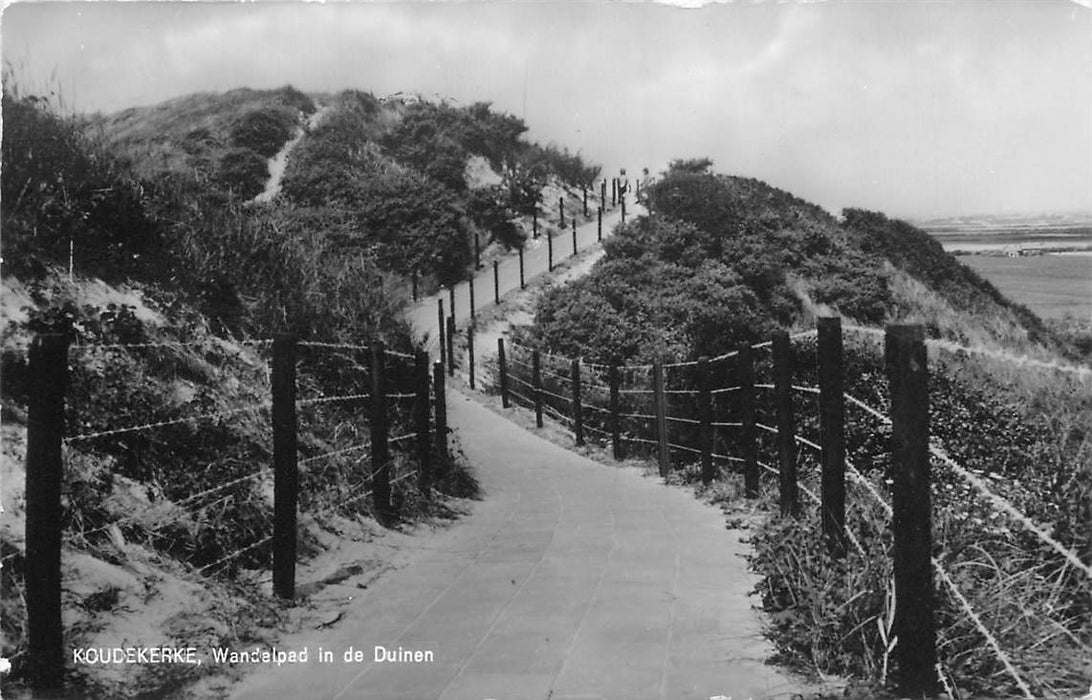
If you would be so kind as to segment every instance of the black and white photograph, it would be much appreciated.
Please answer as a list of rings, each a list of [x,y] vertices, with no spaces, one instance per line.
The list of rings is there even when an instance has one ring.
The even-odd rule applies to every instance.
[[[0,6],[0,283],[0,697],[20,699],[275,700],[765,700],[1049,698],[1092,700],[1092,0],[633,0],[237,1],[6,0]]]

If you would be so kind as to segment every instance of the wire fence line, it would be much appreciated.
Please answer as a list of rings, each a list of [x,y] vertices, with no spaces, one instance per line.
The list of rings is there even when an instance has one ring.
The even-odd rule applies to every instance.
[[[890,520],[895,516],[893,506],[873,480],[844,455],[844,447],[835,444],[827,449],[826,417],[820,423],[822,437],[814,439],[798,434],[791,422],[787,433],[780,422],[773,421],[775,404],[787,394],[818,399],[818,408],[829,411],[836,391],[823,383],[822,357],[831,340],[822,323],[814,330],[791,334],[787,341],[811,343],[820,362],[818,386],[782,379],[740,382],[734,386],[687,386],[688,382],[702,382],[701,373],[679,372],[669,388],[663,385],[664,371],[697,369],[699,361],[691,361],[615,366],[578,362],[582,371],[590,367],[603,372],[589,372],[593,378],[581,377],[582,395],[563,396],[552,388],[545,389],[526,380],[531,365],[519,359],[512,363],[509,379],[531,391],[531,396],[519,395],[525,405],[533,404],[535,395],[563,401],[563,405],[544,405],[545,412],[565,423],[567,429],[589,431],[615,442],[648,446],[653,454],[673,453],[679,458],[726,461],[743,467],[745,475],[756,460],[745,446],[733,454],[697,444],[699,429],[740,428],[732,444],[739,446],[739,440],[752,440],[767,446],[786,441],[812,450],[823,459],[809,459],[810,464],[827,463],[841,452],[842,488],[849,483],[864,490]],[[985,482],[950,459],[934,440],[927,438],[930,456],[943,462],[967,480],[999,510],[1011,516],[1074,567],[1092,578],[1092,567],[1082,562],[1079,556],[1022,513],[1011,502],[989,489]],[[897,414],[878,409],[842,388],[837,382],[837,405],[859,410],[885,428],[899,431]],[[883,335],[884,342],[897,348],[909,348],[905,326],[887,330],[866,329],[866,333]],[[778,339],[749,347],[772,350],[772,369],[765,359],[755,366],[777,374],[779,365]],[[839,522],[844,541],[864,556],[866,549],[851,528],[846,527],[843,514]],[[736,377],[738,372],[755,372],[737,350],[714,359],[740,358],[738,366],[725,376]],[[925,676],[935,672],[935,660],[922,672],[918,661],[911,658],[900,663],[900,667],[920,669],[904,673]],[[622,421],[645,421],[647,426],[630,433],[620,430]],[[905,392],[888,366],[893,402],[896,392]],[[800,490],[810,499],[821,506],[826,500],[801,485]],[[551,377],[544,371],[538,381],[559,379],[571,386],[571,375]],[[756,468],[783,477],[779,469],[760,462]],[[702,403],[715,399],[709,415],[702,415]],[[1006,663],[1000,646],[990,643],[1002,663]],[[570,358],[552,356],[553,362],[573,362]],[[840,347],[843,328],[837,323],[837,339]],[[596,382],[595,378],[610,377],[610,384]],[[667,410],[684,406],[683,415]],[[925,551],[924,567],[933,567]],[[636,368],[642,372],[641,376],[626,375]],[[856,327],[847,325],[843,330],[856,331]],[[583,414],[583,426],[575,415]],[[756,392],[761,392],[762,402],[757,401]],[[892,361],[899,363],[898,351]],[[810,411],[817,405],[809,401]]]
[[[1009,364],[1059,372],[1079,376],[1083,378],[1092,377],[1092,368],[1050,360],[1046,360],[980,347],[974,347],[947,340],[930,338],[925,340],[927,346],[955,354],[961,353],[985,357]],[[842,327],[849,331],[871,336],[883,336],[883,329],[854,324],[847,324]]]
[[[193,422],[212,421],[271,408],[271,402],[266,402],[238,409],[232,409],[161,421],[153,422],[121,428],[86,433],[63,438],[64,442],[69,443],[80,442],[105,437],[111,437],[124,434],[154,430],[160,428]]]
[[[29,396],[27,442],[48,448],[27,451],[26,543],[22,555],[28,571],[61,570],[64,528],[85,541],[106,531],[112,540],[127,526],[150,538],[175,525],[189,552],[188,561],[201,574],[214,575],[262,565],[254,554],[270,544],[274,595],[294,598],[301,481],[306,514],[320,515],[342,506],[385,522],[398,516],[391,487],[405,488],[416,476],[416,488],[428,489],[433,471],[450,466],[443,375],[422,352],[411,354],[387,348],[381,341],[364,344],[301,341],[290,335],[247,341],[154,342],[70,345],[66,336],[38,335],[28,349]],[[267,371],[254,380],[268,396],[242,406],[209,411],[205,400],[185,399],[180,409],[201,405],[206,412],[99,429],[109,418],[80,419],[78,410],[68,379],[71,353],[188,349],[214,346],[221,353],[248,347],[271,346]],[[139,502],[119,517],[105,509],[78,511],[70,524],[40,514],[61,511],[64,464],[87,451],[110,454],[123,450],[136,469],[146,469],[143,442],[134,450],[130,441],[108,441],[137,434],[154,436],[146,447],[170,455],[170,464],[192,457],[208,464],[192,477],[171,472],[162,490],[169,495],[143,508]],[[27,651],[29,661],[56,677],[64,676],[62,628],[40,622],[61,618],[61,577],[45,577],[26,589],[29,635],[42,643]],[[371,438],[349,445],[341,428],[363,412]],[[221,528],[209,539],[210,526],[240,513],[256,523],[257,531]],[[369,457],[372,465],[362,487],[354,485],[345,498],[342,482],[359,472],[358,464]],[[329,353],[330,361],[314,367],[298,360],[301,348]],[[300,444],[300,410],[330,404],[330,412],[306,417],[306,439]],[[230,430],[169,431],[174,426],[225,423]],[[251,378],[251,363],[237,363],[235,384]],[[238,418],[265,413],[270,431]],[[340,352],[370,352],[371,361],[358,364]],[[137,409],[118,405],[116,422]],[[323,386],[338,386],[344,393],[323,396]],[[359,509],[353,504],[370,495],[371,509]],[[95,397],[96,386],[77,384],[76,388]],[[86,430],[70,435],[65,426],[88,426]],[[297,396],[298,389],[319,390],[319,395]],[[328,449],[316,455],[314,442]],[[272,503],[265,490],[272,480]],[[340,494],[325,504],[329,493]]]

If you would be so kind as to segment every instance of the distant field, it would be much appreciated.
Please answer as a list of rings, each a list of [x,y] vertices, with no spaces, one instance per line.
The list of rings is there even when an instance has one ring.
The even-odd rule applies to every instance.
[[[1004,294],[1014,301],[1025,305],[1044,318],[1059,318],[1067,314],[1086,319],[1092,318],[1092,255],[1047,255],[1010,258],[1001,256],[968,255],[959,259],[991,282]]]

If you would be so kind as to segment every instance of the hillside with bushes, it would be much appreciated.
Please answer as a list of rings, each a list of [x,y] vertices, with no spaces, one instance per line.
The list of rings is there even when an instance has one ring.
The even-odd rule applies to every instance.
[[[661,354],[685,360],[722,354],[742,342],[765,338],[773,328],[805,325],[821,310],[831,310],[860,323],[878,325],[888,321],[923,322],[932,337],[1023,350],[1061,347],[1042,321],[1028,310],[1004,298],[992,285],[942,250],[938,242],[906,223],[888,219],[882,214],[848,208],[840,221],[818,207],[758,180],[714,174],[709,160],[676,161],[662,177],[643,192],[651,214],[626,224],[604,246],[606,254],[587,277],[551,291],[540,303],[533,332],[537,342],[549,350],[598,362],[646,360]]]

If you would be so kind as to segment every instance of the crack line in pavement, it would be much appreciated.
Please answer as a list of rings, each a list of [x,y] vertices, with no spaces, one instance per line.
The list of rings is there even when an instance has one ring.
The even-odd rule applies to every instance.
[[[489,547],[497,538],[500,528],[494,528],[494,533],[469,561],[460,569],[458,575],[452,578],[451,582],[433,598],[429,605],[425,607],[404,627],[397,637],[397,641],[401,642],[409,630],[429,612],[435,607],[439,600],[451,590],[463,577],[466,572],[476,564]],[[331,700],[338,700],[343,697],[347,691],[378,664],[371,662],[351,679]],[[502,525],[510,520],[522,498],[522,494],[517,489],[515,502],[508,509],[502,521]]]
[[[681,573],[680,555],[676,549],[674,560],[675,568],[672,584],[667,636],[661,673],[660,699],[665,700],[671,700],[667,695],[667,676],[674,630],[678,597],[678,586]],[[660,517],[671,532],[676,543],[679,539],[677,530],[666,517],[663,507],[660,507]]]
[[[570,660],[581,631],[584,627],[589,612],[598,598],[602,584],[610,568],[611,560],[617,550],[618,540],[614,508],[609,509],[610,516],[611,534],[611,548],[607,554],[606,561],[582,615],[580,622],[574,632],[561,666],[551,682],[547,698],[553,695],[558,680],[564,672]]]
[[[533,577],[556,538],[558,527],[562,521],[565,511],[564,499],[557,487],[552,485],[553,490],[559,506],[551,534],[551,540],[543,549],[531,570],[509,598],[492,619],[489,626],[481,637],[473,650],[460,666],[456,674],[440,693],[438,697],[442,697],[452,685],[460,678],[467,667],[473,661],[481,647],[492,632],[501,618],[512,602],[526,586]]]

